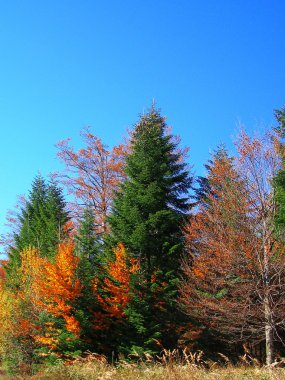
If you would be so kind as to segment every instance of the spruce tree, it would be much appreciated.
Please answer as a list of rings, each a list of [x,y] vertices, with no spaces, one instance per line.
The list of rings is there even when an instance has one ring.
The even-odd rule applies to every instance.
[[[274,197],[276,204],[275,224],[276,228],[276,232],[280,238],[284,241],[285,239],[285,160],[284,156],[285,150],[284,142],[285,134],[285,105],[279,110],[275,110],[275,116],[277,120],[278,124],[275,130],[277,133],[279,140],[279,151],[281,158],[281,167],[280,169],[274,178],[273,184],[274,186]]]
[[[213,168],[217,162],[223,163],[228,162],[233,163],[233,158],[230,157],[228,152],[224,144],[220,144],[217,148],[212,155],[212,159],[208,160],[208,162],[204,165],[207,174],[206,177],[202,176],[199,176],[196,181],[198,186],[194,189],[194,193],[193,198],[195,202],[195,205],[204,204],[204,207],[209,201],[209,196],[215,196],[209,178],[212,174]]]
[[[7,272],[8,278],[11,284],[17,282],[17,268],[19,268],[21,261],[21,252],[26,248],[36,248],[43,257],[53,258],[57,250],[57,245],[64,237],[64,225],[69,219],[68,214],[65,209],[65,203],[63,198],[62,191],[55,183],[47,184],[42,176],[38,175],[32,183],[32,188],[29,194],[26,204],[22,209],[18,217],[20,222],[20,229],[18,233],[14,235],[14,243],[9,252],[9,262],[7,265]]]
[[[40,219],[44,222],[45,230],[43,235],[41,254],[51,258],[54,257],[58,244],[66,238],[67,232],[64,227],[65,227],[66,222],[70,219],[66,210],[66,202],[65,202],[62,189],[53,181],[48,185],[47,189],[46,200],[45,198],[44,206],[40,215]]]
[[[94,296],[93,285],[94,279],[98,279],[102,274],[101,261],[101,243],[96,230],[95,218],[92,206],[88,205],[83,212],[77,232],[75,236],[75,254],[80,258],[77,270],[78,277],[83,285],[84,285],[77,303],[77,310],[76,314],[82,329],[81,335],[86,343],[85,349],[87,349],[98,352],[99,348],[98,333],[94,331],[94,315],[98,310],[98,306]]]
[[[98,234],[96,232],[95,218],[92,206],[88,206],[84,209],[78,230],[75,238],[76,242],[76,252],[79,257],[89,259],[87,260],[91,262],[97,259],[98,257],[101,245]]]
[[[132,134],[131,145],[131,154],[127,157],[125,170],[128,178],[122,185],[114,200],[113,213],[109,220],[111,229],[110,240],[115,247],[120,241],[126,246],[130,255],[138,259],[140,263],[140,273],[134,285],[135,290],[132,304],[126,312],[133,327],[133,335],[126,344],[134,347],[138,346],[144,349],[156,349],[157,342],[169,347],[176,344],[176,325],[177,309],[175,304],[179,274],[180,260],[183,248],[182,225],[189,212],[188,191],[192,182],[174,139],[167,131],[165,120],[153,106],[149,112],[141,117]]]

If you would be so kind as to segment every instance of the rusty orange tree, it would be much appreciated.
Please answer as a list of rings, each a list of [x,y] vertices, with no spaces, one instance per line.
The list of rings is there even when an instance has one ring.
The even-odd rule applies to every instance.
[[[62,182],[68,189],[70,194],[74,196],[73,210],[76,215],[82,206],[92,206],[96,220],[97,229],[99,233],[107,231],[106,219],[109,214],[114,192],[118,189],[118,186],[125,177],[123,168],[126,154],[126,150],[125,146],[121,144],[111,149],[109,149],[105,146],[100,138],[91,133],[89,129],[85,129],[81,133],[86,147],[77,151],[71,146],[70,139],[62,141],[57,144],[58,152],[58,156],[65,165],[65,172],[58,174]]]
[[[35,296],[33,301],[44,314],[42,314],[42,322],[38,325],[36,334],[34,334],[34,339],[39,343],[47,347],[51,350],[60,351],[59,347],[62,343],[62,334],[64,339],[70,342],[74,341],[80,337],[80,325],[76,313],[76,303],[82,291],[82,285],[77,277],[76,272],[78,266],[79,258],[75,256],[73,242],[67,242],[60,245],[56,256],[53,263],[45,258],[41,258],[41,273],[34,278],[32,290]]]
[[[285,326],[285,306],[284,302],[285,280],[285,264],[284,247],[275,234],[274,222],[275,206],[272,181],[281,164],[276,147],[274,134],[251,138],[243,131],[237,141],[238,155],[234,161],[226,153],[219,151],[213,158],[212,164],[208,168],[208,174],[196,214],[190,221],[185,231],[188,250],[188,254],[183,263],[185,279],[181,287],[181,300],[187,312],[209,327],[218,332],[222,338],[228,341],[235,341],[257,343],[265,342],[266,360],[269,365],[274,359],[274,341],[282,340],[282,331]]]
[[[117,319],[122,319],[125,315],[124,310],[130,301],[131,297],[130,290],[131,274],[138,271],[138,264],[136,260],[127,258],[126,250],[123,244],[119,243],[117,247],[114,251],[115,256],[114,261],[107,264],[106,277],[104,277],[101,286],[101,294],[97,292],[97,298],[103,310],[109,317],[113,317]],[[94,286],[94,290],[97,291],[97,282],[95,279]]]

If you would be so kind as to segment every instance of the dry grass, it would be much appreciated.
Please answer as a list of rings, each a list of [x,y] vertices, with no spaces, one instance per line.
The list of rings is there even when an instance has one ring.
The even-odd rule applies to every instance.
[[[188,354],[184,353],[183,358],[177,356],[177,352],[164,351],[163,355],[154,362],[150,356],[146,356],[135,364],[122,361],[116,366],[108,364],[104,358],[91,354],[84,358],[78,359],[69,364],[59,362],[57,366],[51,366],[44,368],[38,373],[32,376],[17,376],[9,377],[0,374],[0,379],[7,380],[94,380],[285,380],[285,369],[281,368],[270,368],[245,365],[234,366],[230,364],[227,358],[223,356],[224,364],[213,362],[204,362],[202,359],[202,353]]]

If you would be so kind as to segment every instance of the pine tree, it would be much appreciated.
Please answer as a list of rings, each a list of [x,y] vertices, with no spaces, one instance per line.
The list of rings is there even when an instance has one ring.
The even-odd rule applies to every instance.
[[[139,260],[140,269],[135,286],[136,290],[132,305],[126,312],[134,328],[133,338],[129,337],[130,343],[134,346],[138,345],[143,348],[155,348],[154,342],[158,341],[166,346],[170,346],[175,343],[175,320],[177,313],[174,306],[175,302],[179,273],[180,259],[183,247],[183,241],[181,226],[189,212],[188,191],[192,182],[173,137],[167,133],[167,127],[164,119],[153,106],[150,111],[140,119],[133,132],[131,142],[131,153],[127,158],[125,170],[128,179],[123,183],[114,200],[113,213],[109,221],[111,228],[111,242],[113,247],[122,242],[127,248],[131,255]],[[168,338],[164,339],[166,335],[167,330]]]

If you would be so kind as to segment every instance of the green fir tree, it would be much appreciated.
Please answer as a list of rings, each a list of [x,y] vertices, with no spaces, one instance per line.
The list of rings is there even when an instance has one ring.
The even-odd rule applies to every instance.
[[[126,312],[131,326],[127,328],[126,335],[125,350],[133,349],[137,351],[146,349],[155,350],[160,349],[158,342],[167,348],[175,346],[177,339],[177,333],[178,313],[176,303],[177,287],[179,279],[180,260],[183,249],[183,242],[182,225],[189,212],[188,191],[192,182],[173,136],[167,133],[167,127],[164,119],[153,106],[149,112],[141,117],[133,132],[131,142],[131,153],[127,159],[125,170],[128,178],[122,185],[114,200],[113,211],[109,221],[111,229],[110,240],[111,245],[116,246],[120,241],[128,248],[128,252],[140,261],[140,271],[134,283],[134,295],[132,303]]]
[[[62,190],[54,183],[47,184],[42,176],[38,175],[32,183],[32,188],[29,194],[25,207],[23,207],[18,217],[20,226],[19,232],[14,235],[14,243],[9,252],[9,261],[6,267],[7,273],[7,284],[17,284],[17,270],[21,263],[21,253],[25,248],[32,247],[38,249],[41,255],[52,259],[57,251],[57,246],[66,236],[64,228],[65,223],[70,219],[65,209],[65,202],[62,194]]]
[[[280,238],[284,241],[285,239],[285,157],[285,145],[284,141],[285,137],[285,105],[279,110],[275,110],[275,116],[277,120],[278,124],[275,130],[279,138],[279,152],[281,156],[281,167],[280,169],[274,178],[273,184],[274,186],[274,196],[276,204],[275,224],[276,228],[276,232]]]

